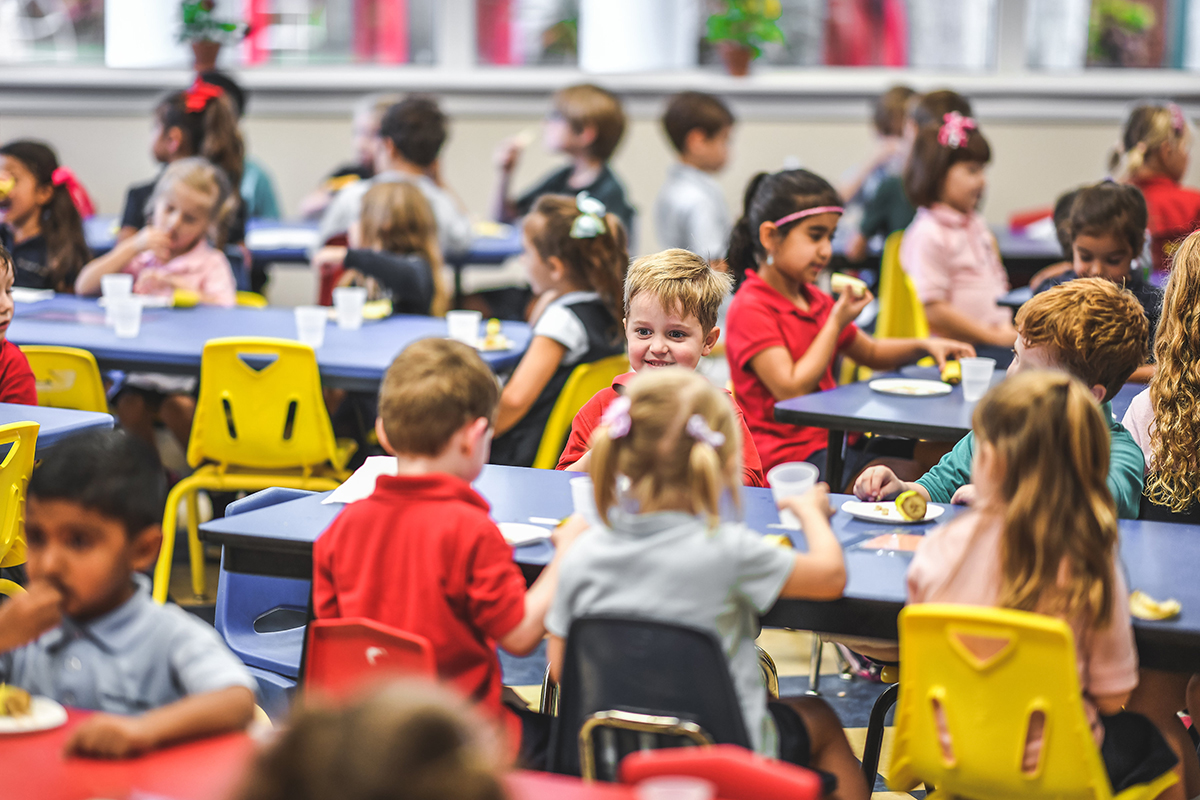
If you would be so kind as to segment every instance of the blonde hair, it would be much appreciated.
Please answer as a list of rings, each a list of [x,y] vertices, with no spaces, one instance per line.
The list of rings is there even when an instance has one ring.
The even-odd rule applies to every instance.
[[[153,209],[162,197],[177,183],[181,183],[196,191],[211,197],[209,236],[218,248],[224,247],[228,225],[237,209],[240,199],[233,193],[229,179],[224,171],[205,158],[199,157],[186,157],[172,162],[164,171],[156,183],[148,206]]]
[[[1149,387],[1154,419],[1150,432],[1151,456],[1145,494],[1154,503],[1179,513],[1200,500],[1200,452],[1196,449],[1200,436],[1200,232],[1194,232],[1183,241],[1176,253],[1164,293],[1162,309],[1154,346],[1157,368]]]
[[[1116,507],[1106,483],[1110,452],[1110,433],[1099,407],[1085,385],[1062,372],[1037,370],[1014,375],[989,392],[975,410],[972,421],[978,444],[992,445],[1004,472],[999,491],[1004,504],[999,606],[1085,620],[1087,629],[1100,629],[1108,622],[1114,598],[1113,562],[1117,537]]]
[[[1115,179],[1127,182],[1143,167],[1147,156],[1166,143],[1180,144],[1190,138],[1190,126],[1178,106],[1173,103],[1147,103],[1133,108],[1123,127],[1121,140],[1111,153],[1109,169]]]
[[[626,116],[620,101],[613,93],[593,84],[577,84],[560,90],[553,96],[553,107],[556,113],[566,120],[576,133],[580,133],[589,126],[595,127],[596,137],[589,148],[589,153],[593,158],[605,162],[609,160],[620,142],[626,127]]]
[[[618,475],[630,480],[629,495],[637,501],[641,511],[679,510],[694,514],[704,513],[713,527],[719,522],[719,500],[727,487],[737,503],[740,483],[740,430],[736,423],[729,397],[693,371],[670,368],[639,375],[628,385],[625,396],[629,401],[629,431],[615,439],[609,426],[598,427],[591,440],[592,454],[591,471],[599,514],[607,525],[609,510],[616,500]],[[687,429],[695,416],[705,428],[724,439],[719,445],[699,438]]]
[[[345,800],[505,800],[497,748],[488,727],[466,703],[436,684],[409,680],[365,695],[343,708],[308,703],[296,712],[280,737],[260,753],[236,797],[240,800],[320,800],[335,797]]]
[[[380,386],[378,411],[386,436],[394,451],[401,454],[436,456],[442,452],[454,434],[465,425],[483,417],[494,423],[501,388],[495,376],[472,346],[446,339],[426,338],[411,344],[400,353],[389,367]]]
[[[640,293],[651,293],[668,312],[677,310],[685,317],[696,317],[706,335],[715,327],[721,304],[731,291],[733,279],[726,273],[718,272],[702,257],[684,249],[670,249],[642,257],[633,261],[626,274],[624,288],[624,315],[628,318],[632,301]]]
[[[430,311],[433,316],[443,316],[449,307],[450,300],[443,276],[443,261],[438,241],[436,220],[429,204],[419,189],[409,181],[377,183],[367,191],[362,200],[360,216],[363,246],[402,255],[415,253],[423,257],[429,266],[434,293]]]

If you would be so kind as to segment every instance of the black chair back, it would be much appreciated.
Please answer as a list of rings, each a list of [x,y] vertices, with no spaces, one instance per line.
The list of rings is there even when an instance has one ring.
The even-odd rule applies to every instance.
[[[676,718],[697,724],[714,742],[751,747],[723,648],[712,632],[659,621],[623,617],[597,616],[575,619],[568,634],[559,690],[559,713],[554,722],[548,766],[551,772],[580,775],[579,733],[585,721],[594,713],[613,710]],[[606,730],[604,752],[597,755],[597,778],[612,780],[621,757],[635,750],[684,744],[682,737]]]
[[[1180,512],[1173,512],[1165,507],[1152,503],[1147,496],[1143,494],[1140,501],[1138,519],[1142,520],[1186,524],[1200,524],[1200,503],[1193,503],[1187,510]]]

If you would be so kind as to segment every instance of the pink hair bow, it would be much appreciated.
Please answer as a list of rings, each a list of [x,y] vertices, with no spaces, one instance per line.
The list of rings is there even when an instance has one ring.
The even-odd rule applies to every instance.
[[[601,426],[608,428],[608,434],[611,439],[623,438],[630,432],[631,420],[630,414],[631,402],[629,398],[623,396],[615,399],[604,412],[601,421]]]
[[[712,430],[704,418],[699,414],[693,414],[688,420],[686,427],[687,434],[697,441],[705,443],[716,449],[724,445],[726,438],[721,432]]]
[[[198,113],[204,111],[209,100],[217,98],[224,94],[223,89],[198,77],[185,94],[185,108],[188,113]]]
[[[61,186],[65,188],[82,218],[90,218],[95,214],[94,206],[87,192],[78,180],[72,170],[64,166],[59,166],[51,173],[51,183],[55,186]]]
[[[1173,102],[1168,102],[1167,107],[1171,116],[1172,126],[1177,136],[1182,134],[1186,128],[1186,120],[1180,106]]]
[[[955,149],[965,146],[968,140],[970,131],[977,129],[976,121],[970,117],[965,117],[958,112],[950,112],[944,115],[944,123],[938,131],[938,142],[943,146]]]

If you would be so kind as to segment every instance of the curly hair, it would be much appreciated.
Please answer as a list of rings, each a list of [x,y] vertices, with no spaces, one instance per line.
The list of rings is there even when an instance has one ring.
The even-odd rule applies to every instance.
[[[1200,453],[1195,445],[1200,437],[1200,232],[1194,232],[1184,240],[1176,253],[1164,295],[1162,312],[1155,340],[1156,372],[1150,383],[1150,398],[1155,417],[1150,432],[1151,458],[1145,493],[1151,502],[1177,512],[1184,511],[1200,499]]]

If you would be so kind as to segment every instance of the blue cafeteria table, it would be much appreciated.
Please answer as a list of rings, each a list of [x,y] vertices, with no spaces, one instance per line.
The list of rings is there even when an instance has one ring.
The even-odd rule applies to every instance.
[[[109,414],[47,407],[0,403],[0,425],[30,421],[38,423],[37,455],[43,455],[45,449],[75,434],[96,429],[112,429],[114,420]]]

